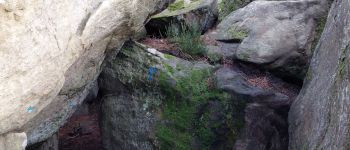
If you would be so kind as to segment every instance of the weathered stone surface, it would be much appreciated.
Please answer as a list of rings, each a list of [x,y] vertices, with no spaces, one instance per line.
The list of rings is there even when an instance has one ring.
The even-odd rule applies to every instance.
[[[235,147],[236,150],[288,150],[288,126],[286,116],[279,114],[273,109],[272,109],[267,105],[257,103],[248,104],[245,110],[245,127],[241,136],[237,141]]]
[[[149,23],[147,23],[146,28],[149,33],[159,34],[159,31],[165,31],[165,29],[169,24],[174,23],[178,24],[182,23],[191,24],[198,24],[200,29],[203,31],[206,31],[213,26],[218,16],[217,0],[189,0],[186,2],[183,0],[177,0],[175,2],[162,12],[152,17]]]
[[[350,41],[350,0],[337,0],[334,1],[328,17],[328,21],[325,28],[312,59],[308,74],[305,81],[305,84],[299,96],[292,106],[289,115],[289,124],[290,142],[289,147],[291,150],[302,149],[329,149],[346,150],[350,149],[349,135],[350,105],[350,86],[349,75]]]
[[[242,113],[245,121],[243,131],[238,138],[235,145],[235,149],[240,150],[286,150],[288,147],[288,127],[286,113],[290,104],[290,98],[283,94],[270,90],[266,90],[250,85],[245,79],[244,75],[230,68],[224,67],[216,71],[216,75],[217,85],[219,89],[222,89],[230,93],[235,97],[234,101],[240,101],[245,104],[244,107],[245,113]]]
[[[223,56],[225,59],[232,60],[235,58],[235,54],[239,46],[239,43],[231,43],[219,42],[219,44],[218,44],[222,53],[223,53]]]
[[[102,139],[104,149],[109,150],[123,149],[124,150],[131,150],[142,149],[147,150],[154,149],[152,142],[155,137],[151,137],[155,122],[155,118],[154,114],[149,113],[143,109],[143,99],[139,99],[134,95],[129,95],[125,94],[123,95],[108,95],[103,98],[102,113],[103,114],[101,119],[102,121]]]
[[[1,66],[0,79],[0,103],[0,135],[16,130],[28,132],[28,143],[30,144],[44,140],[55,132],[72,113],[74,109],[86,96],[89,90],[100,71],[101,64],[105,57],[106,49],[118,49],[127,38],[139,31],[147,17],[158,9],[165,7],[160,5],[169,3],[169,0],[132,0],[128,1],[122,0],[63,0],[57,1],[14,0],[10,1],[0,1],[0,62]]]
[[[271,107],[278,108],[289,105],[289,99],[286,95],[276,92],[255,87],[251,85],[247,82],[242,74],[237,72],[232,69],[225,67],[223,67],[216,71],[216,77],[217,85],[218,89],[221,89],[226,91],[236,96],[240,96],[245,98],[248,103],[257,102],[263,104],[265,104]]]
[[[327,12],[327,5],[322,1],[318,1],[255,1],[244,7],[232,13],[221,22],[218,26],[217,31],[214,35],[217,40],[227,41],[232,42],[232,41],[241,42],[235,54],[235,57],[240,60],[258,64],[265,66],[270,69],[280,71],[280,74],[284,76],[297,78],[302,80],[305,74],[309,58],[311,54],[311,42],[313,41],[315,28],[315,19],[320,17]]]
[[[152,142],[155,140],[152,134],[157,116],[156,115],[156,111],[148,107],[148,105],[159,104],[161,100],[160,97],[159,89],[154,86],[153,82],[147,80],[147,69],[158,63],[158,60],[153,58],[154,57],[142,49],[133,44],[129,43],[124,47],[118,55],[109,61],[106,62],[106,66],[99,79],[102,97],[102,110],[101,127],[103,146],[106,150],[123,149],[129,150],[138,149],[155,149]]]

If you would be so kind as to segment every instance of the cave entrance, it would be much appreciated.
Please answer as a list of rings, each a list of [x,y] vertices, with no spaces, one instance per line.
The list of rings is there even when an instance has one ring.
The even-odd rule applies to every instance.
[[[94,99],[96,100],[90,101],[84,101],[84,103],[78,107],[76,111],[59,130],[58,136],[59,142],[59,150],[102,150],[102,144],[100,128],[99,124],[100,116],[99,118],[100,110],[100,102],[99,98]]]
[[[59,131],[46,140],[42,142],[31,145],[26,148],[26,150],[102,150],[102,144],[101,133],[99,124],[100,118],[100,103],[101,105],[100,98],[96,97],[92,99],[87,99],[80,105],[78,107],[74,113],[59,130]]]

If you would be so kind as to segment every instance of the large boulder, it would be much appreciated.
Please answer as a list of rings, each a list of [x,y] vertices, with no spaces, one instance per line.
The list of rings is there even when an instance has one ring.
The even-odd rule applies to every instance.
[[[316,49],[302,90],[296,101],[292,105],[289,115],[290,150],[299,149],[329,149],[346,150],[350,149],[349,132],[350,128],[349,124],[350,116],[350,90],[349,72],[350,67],[349,63],[350,55],[350,0],[343,0],[339,1],[334,1],[329,15],[327,24]]]
[[[28,0],[14,0],[12,1],[0,1],[0,46],[1,52],[0,93],[1,97],[0,116],[0,135],[13,131],[27,132],[28,144],[41,141],[52,135],[74,111],[76,105],[82,102],[93,86],[93,82],[99,74],[102,62],[106,55],[106,50],[118,49],[124,41],[136,33],[143,25],[148,15],[163,7],[158,5],[170,3],[166,0],[134,0],[130,1],[120,0],[88,0],[84,1],[76,0],[44,1]]]
[[[306,72],[310,55],[311,55],[311,44],[314,37],[316,24],[315,19],[319,18],[327,12],[327,6],[324,1],[254,1],[245,7],[233,12],[228,16],[219,24],[216,33],[213,34],[217,40],[228,42],[241,42],[239,46],[236,50],[234,48],[236,59],[261,65],[278,72],[282,76],[287,77],[291,77],[302,80]]]
[[[101,127],[103,146],[106,150],[125,149],[125,150],[146,149],[144,150],[156,149],[160,146],[156,136],[156,126],[161,118],[162,105],[165,100],[165,96],[159,85],[159,81],[161,77],[161,73],[167,74],[170,78],[166,81],[169,87],[175,86],[177,79],[183,77],[188,76],[191,71],[197,69],[207,69],[213,67],[204,62],[191,62],[177,58],[173,56],[161,53],[154,49],[138,43],[132,42],[128,42],[121,50],[119,54],[112,59],[106,62],[106,66],[99,78],[99,84],[102,97],[102,106]],[[150,77],[149,68],[155,68],[154,72]]]
[[[190,24],[197,24],[201,31],[206,31],[214,25],[218,15],[217,0],[177,0],[166,9],[162,12],[156,15],[152,16],[149,22],[147,23],[146,28],[149,33],[155,34],[164,33],[167,26],[172,23],[177,24],[183,24],[181,23]]]
[[[213,69],[217,68],[203,62],[191,62],[169,55],[161,53],[154,49],[135,42],[128,42],[114,58],[106,62],[106,67],[99,78],[100,93],[102,97],[102,113],[101,124],[103,145],[105,149],[168,149],[172,148],[199,149],[205,148],[220,149],[259,148],[271,145],[272,149],[286,149],[288,144],[288,138],[286,114],[291,101],[290,97],[274,90],[266,90],[252,85],[246,80],[247,76],[243,73],[227,67],[222,67],[216,70],[213,77],[201,79],[197,71],[204,69]],[[230,94],[216,95],[221,91],[225,91]],[[244,133],[240,135],[240,131],[244,126]],[[181,105],[181,102],[189,103],[190,105]],[[193,95],[181,95],[185,93],[193,93]],[[215,93],[210,93],[208,88],[212,89]],[[185,101],[187,96],[191,100]],[[152,69],[153,75],[149,74]],[[222,99],[218,97],[227,97]]]
[[[123,149],[127,150],[138,149],[146,149],[144,150],[154,149],[154,132],[155,122],[158,117],[158,110],[151,108],[160,105],[161,99],[161,94],[159,88],[156,87],[154,82],[147,79],[148,72],[148,68],[158,63],[157,57],[149,53],[145,50],[134,43],[128,42],[114,58],[106,62],[106,66],[99,77],[99,84],[102,97],[101,116],[101,126],[102,142],[104,149],[108,150]]]

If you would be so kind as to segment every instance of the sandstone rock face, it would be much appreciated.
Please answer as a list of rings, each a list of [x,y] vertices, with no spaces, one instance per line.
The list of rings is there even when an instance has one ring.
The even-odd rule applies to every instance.
[[[254,1],[245,7],[237,10],[225,18],[218,26],[217,33],[214,35],[217,40],[226,41],[242,41],[235,52],[235,57],[240,60],[258,64],[268,67],[269,69],[281,71],[284,75],[303,79],[308,61],[311,54],[311,42],[313,41],[315,26],[315,19],[322,16],[327,10],[325,2],[321,1]]]
[[[72,113],[75,108],[88,94],[89,89],[93,87],[92,83],[98,75],[106,53],[106,49],[117,49],[129,37],[139,31],[147,17],[159,8],[164,8],[160,5],[168,4],[169,0],[83,0],[38,1],[32,0],[14,0],[10,1],[0,1],[0,62],[1,66],[0,79],[0,105],[0,134],[4,134],[15,130],[27,132],[29,144],[41,141],[53,134]]]
[[[290,149],[330,149],[345,150],[350,149],[349,138],[349,127],[350,112],[349,108],[350,96],[349,66],[350,52],[350,0],[337,0],[333,2],[325,29],[318,44],[311,63],[305,84],[299,96],[292,106],[289,115]]]
[[[288,96],[285,95],[271,90],[265,90],[251,85],[247,82],[242,74],[237,72],[232,69],[223,67],[225,68],[220,68],[216,73],[217,87],[220,89],[224,90],[237,96],[243,96],[245,97],[247,102],[255,102],[264,103],[270,106],[276,105],[274,106],[278,107],[285,106],[289,105]]]

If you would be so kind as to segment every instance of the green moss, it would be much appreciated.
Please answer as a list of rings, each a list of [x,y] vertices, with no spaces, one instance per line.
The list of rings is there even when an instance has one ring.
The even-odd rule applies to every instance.
[[[158,131],[156,134],[157,137],[159,141],[161,141],[160,145],[160,149],[168,149],[185,150],[189,150],[190,148],[190,143],[187,142],[191,141],[192,136],[189,133],[177,132],[171,129],[164,126],[159,126],[157,127]],[[172,145],[172,147],[169,147],[169,145]]]
[[[154,19],[160,18],[164,18],[184,14],[191,11],[196,9],[200,6],[203,1],[204,0],[192,0],[190,4],[183,6],[185,7],[179,7],[181,6],[181,2],[180,4],[175,4],[175,3],[179,2],[177,1],[173,4],[178,5],[173,8],[169,8],[160,13],[151,17]],[[179,0],[182,1],[184,0]]]
[[[217,53],[208,53],[207,56],[208,57],[210,61],[216,63],[214,62],[219,62],[222,58],[223,56],[221,54]]]
[[[325,25],[327,21],[327,16],[325,16],[316,20],[316,26],[314,38],[312,42],[311,49],[312,52],[316,49],[318,42],[319,41],[323,31],[325,27]]]
[[[164,57],[167,59],[174,59],[175,57],[175,56],[167,54],[164,54]]]
[[[243,29],[240,29],[240,28],[236,26],[232,26],[228,31],[232,39],[237,39],[242,40],[248,36],[248,31]]]
[[[165,63],[163,63],[163,65],[167,72],[171,73],[169,74],[174,74],[174,70],[173,67],[172,67]]]
[[[239,53],[239,58],[243,60],[249,60],[250,58],[249,54],[245,53],[241,53],[240,55]]]
[[[182,70],[183,66],[178,63],[176,65],[176,70],[178,71]]]
[[[217,135],[216,134],[216,133],[212,131],[221,127],[222,123],[221,121],[217,121],[213,123],[211,119],[212,114],[217,112],[213,112],[213,110],[207,109],[202,113],[194,123],[195,128],[194,128],[193,132],[197,135],[197,139],[199,139],[201,143],[201,149],[208,149],[216,140]]]
[[[188,11],[192,9],[194,9],[196,8],[194,7],[199,5],[199,0],[192,0],[190,4],[186,5],[185,4],[184,0],[178,0],[174,2],[175,3],[170,4],[168,8],[160,14],[158,15],[157,16],[165,17],[167,16],[176,15],[175,11],[180,13],[180,11],[177,10],[184,10],[182,11],[181,12],[182,13]],[[156,16],[154,17],[157,18]]]
[[[313,74],[311,69],[310,67],[305,76],[304,85],[305,83],[305,85],[309,83],[312,79],[313,78]]]
[[[162,121],[164,123],[159,123],[156,134],[162,149],[191,149],[191,144],[194,139],[198,139],[201,143],[200,145],[201,149],[208,149],[215,142],[216,138],[215,129],[220,127],[221,123],[215,124],[209,124],[211,111],[207,110],[205,111],[198,117],[198,108],[206,103],[210,100],[216,100],[224,102],[229,101],[230,97],[229,95],[221,91],[213,89],[209,89],[207,80],[212,73],[210,70],[205,69],[203,70],[193,70],[188,77],[184,77],[177,80],[176,85],[172,86],[167,82],[170,78],[166,73],[162,73],[159,81],[161,88],[166,96],[166,100],[163,102]],[[234,133],[238,132],[236,129]]]
[[[173,11],[174,11],[185,8],[184,1],[185,0],[180,0],[176,1],[170,5],[169,4],[168,10]]]
[[[349,62],[347,57],[348,51],[348,47],[345,48],[341,50],[341,54],[338,62],[339,63],[338,66],[337,70],[338,70],[337,76],[341,79],[344,79],[344,77],[346,74],[347,70],[347,66]]]
[[[350,45],[345,46],[347,47],[341,49],[340,51],[340,55],[338,60],[338,64],[336,70],[337,71],[336,74],[335,80],[332,85],[331,90],[331,97],[334,98],[340,96],[338,95],[340,91],[343,87],[340,87],[343,85],[346,73],[347,75],[349,71],[348,68],[349,70],[348,62],[349,64],[348,52],[350,48]],[[331,116],[329,116],[328,119],[329,121],[331,118]]]

